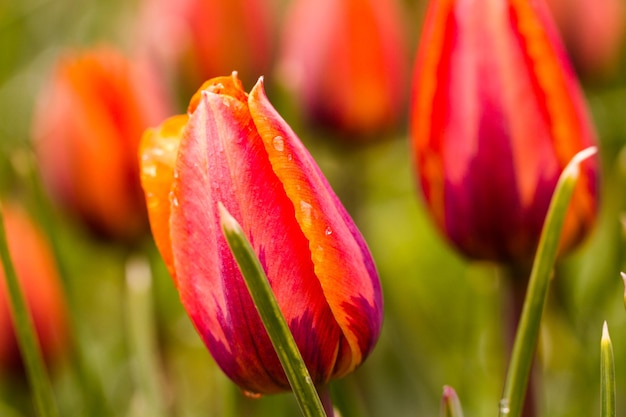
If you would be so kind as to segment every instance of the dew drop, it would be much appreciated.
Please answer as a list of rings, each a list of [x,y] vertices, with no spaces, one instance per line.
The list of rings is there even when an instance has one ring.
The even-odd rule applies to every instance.
[[[262,396],[262,394],[249,391],[246,390],[242,390],[243,394],[247,397],[253,399],[260,399]]]
[[[293,156],[290,152],[290,154],[288,154],[288,160],[291,161],[293,160]]]
[[[157,175],[157,168],[155,164],[151,164],[147,165],[144,165],[142,171],[142,173],[146,176],[152,177],[156,177]]]
[[[311,222],[311,217],[312,205],[304,201],[300,201],[300,207],[302,214],[303,218],[303,222],[307,227],[310,226]]]
[[[284,138],[281,136],[275,136],[273,140],[273,145],[276,150],[280,152],[282,152],[284,149]]]
[[[332,235],[333,232],[331,228],[329,226],[325,228],[325,235],[328,236]]]
[[[171,198],[171,203],[174,207],[178,207],[179,205],[179,203],[177,197],[172,195],[170,198]]]
[[[163,149],[159,148],[155,148],[151,150],[152,155],[158,157],[162,157],[165,153],[165,151]]]

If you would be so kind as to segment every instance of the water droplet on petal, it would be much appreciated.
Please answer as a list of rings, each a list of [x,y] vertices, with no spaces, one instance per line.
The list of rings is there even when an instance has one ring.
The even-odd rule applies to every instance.
[[[273,145],[276,150],[280,152],[282,152],[284,149],[284,138],[281,136],[275,136],[273,140]]]
[[[177,197],[172,195],[170,198],[171,198],[171,203],[174,207],[178,207],[179,205],[179,203]]]
[[[288,154],[288,160],[291,161],[293,160],[293,156],[290,152],[290,154]]]
[[[152,150],[152,155],[154,156],[161,157],[165,155],[165,153],[164,149],[159,148],[155,148],[153,149]]]
[[[312,205],[304,201],[300,201],[300,207],[302,214],[303,218],[302,220],[305,226],[308,227],[311,225],[311,217]]]
[[[325,235],[328,236],[332,235],[333,232],[331,228],[329,226],[325,228]]]
[[[262,396],[262,394],[249,391],[246,390],[242,390],[243,394],[247,397],[253,399],[260,399]]]
[[[143,166],[142,173],[146,176],[152,177],[156,177],[157,173],[157,169],[156,164],[144,164]]]

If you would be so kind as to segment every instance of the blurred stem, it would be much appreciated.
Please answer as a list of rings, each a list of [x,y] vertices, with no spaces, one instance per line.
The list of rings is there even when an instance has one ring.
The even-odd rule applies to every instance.
[[[244,278],[249,291],[280,361],[300,407],[303,417],[325,417],[326,413],[304,362],[274,295],[266,275],[255,253],[238,223],[220,202],[219,207],[221,224],[224,235]],[[332,417],[331,413],[328,417]]]
[[[532,269],[525,300],[514,344],[508,371],[506,376],[503,395],[500,403],[499,412],[500,416],[520,417],[522,411],[526,389],[533,360],[543,311],[547,296],[548,285],[556,258],[561,233],[568,206],[580,173],[580,163],[598,151],[594,146],[577,153],[563,171],[556,186],[547,214],[534,263]]]
[[[334,417],[334,410],[328,385],[326,385],[317,388],[317,392],[327,416],[328,417]]]
[[[57,417],[59,413],[54,398],[52,386],[47,374],[34,326],[24,298],[10,254],[4,223],[3,209],[0,205],[0,252],[10,304],[11,314],[17,339],[30,384],[33,390],[36,412],[41,417]]]
[[[16,410],[4,403],[0,402],[0,416],[5,417],[24,417],[23,415]]]
[[[97,415],[103,417],[115,417],[114,413],[106,399],[102,385],[96,378],[92,362],[88,359],[87,350],[83,327],[78,319],[83,316],[79,311],[76,301],[77,297],[71,283],[70,275],[65,263],[51,206],[41,183],[41,177],[34,156],[30,150],[20,150],[14,155],[13,162],[14,167],[21,177],[25,178],[31,185],[33,191],[34,205],[38,210],[38,218],[41,226],[50,243],[63,288],[64,303],[68,310],[69,342],[77,357],[77,372],[86,415]]]
[[[506,347],[510,353],[513,349],[515,341],[516,331],[519,325],[520,318],[523,310],[529,277],[531,273],[531,265],[514,265],[506,269],[510,298],[505,301],[507,307],[504,315],[505,327]],[[530,365],[530,372],[526,386],[526,391],[522,406],[521,417],[534,417],[535,413],[535,381],[536,377],[533,373],[534,367],[534,359]]]
[[[441,409],[441,417],[463,417],[463,413],[460,401],[455,391],[452,387],[448,386],[444,386],[443,391]]]
[[[606,321],[604,321],[601,340],[601,417],[615,417],[615,379],[614,360],[613,349]]]
[[[148,260],[138,257],[128,259],[126,266],[126,273],[127,295],[126,305],[128,324],[128,335],[134,359],[134,375],[145,410],[144,416],[161,417],[166,415],[161,386],[162,375],[157,358],[157,352],[154,315],[152,300],[152,278]]]

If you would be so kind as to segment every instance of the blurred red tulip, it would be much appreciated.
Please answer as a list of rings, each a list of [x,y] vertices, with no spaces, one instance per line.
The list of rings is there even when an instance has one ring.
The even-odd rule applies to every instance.
[[[587,78],[599,78],[611,75],[617,68],[622,51],[626,19],[626,12],[624,0],[547,0],[566,47],[575,67],[581,75]]]
[[[230,378],[245,390],[257,393],[272,393],[290,389],[288,382],[221,231],[218,207],[220,201],[242,226],[262,264],[315,384],[322,384],[351,372],[366,358],[378,338],[382,319],[381,289],[373,260],[361,235],[312,158],[291,129],[270,104],[259,81],[249,94],[245,93],[239,80],[235,76],[212,79],[191,99],[189,122],[184,115],[169,120],[160,127],[146,132],[141,144],[142,178],[154,237],[166,263],[175,277],[182,302],[217,363]]]
[[[282,35],[283,43],[279,61],[280,77],[302,102],[305,112],[312,121],[321,122],[349,133],[369,136],[392,127],[399,121],[406,103],[405,97],[408,57],[399,4],[394,0],[295,0],[287,14],[285,30]]]
[[[67,328],[66,313],[61,292],[60,281],[52,254],[47,243],[32,221],[21,208],[14,204],[5,204],[2,208],[7,238],[12,260],[37,333],[44,358],[51,361],[60,356],[67,346]],[[18,369],[22,363],[15,333],[11,318],[4,277],[4,270],[0,267],[0,368],[4,370]]]
[[[136,155],[140,138],[145,128],[163,120],[169,110],[164,97],[147,69],[131,62],[113,49],[103,47],[82,53],[69,54],[60,60],[50,81],[42,92],[34,117],[34,140],[43,178],[52,195],[95,230],[108,237],[123,239],[134,239],[147,230],[146,212],[138,177],[139,170]]]
[[[140,49],[151,56],[164,70],[179,78],[186,85],[195,88],[206,79],[236,70],[244,80],[252,82],[268,72],[272,61],[273,47],[273,0],[142,0],[138,38]]]
[[[524,0],[433,0],[430,4],[419,47],[414,77],[411,117],[412,147],[426,203],[438,226],[461,251],[470,257],[516,263],[527,263],[533,258],[551,196],[560,173],[574,154],[596,142],[595,136],[581,91],[569,65],[543,2]],[[561,240],[562,251],[572,248],[589,230],[595,218],[597,202],[597,160],[586,162],[570,206]]]

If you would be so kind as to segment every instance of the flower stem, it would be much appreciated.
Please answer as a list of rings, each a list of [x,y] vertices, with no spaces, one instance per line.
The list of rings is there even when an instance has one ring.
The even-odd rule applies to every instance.
[[[54,398],[52,386],[47,374],[40,348],[31,317],[26,304],[10,254],[4,223],[3,209],[0,204],[0,256],[4,270],[4,275],[9,297],[10,308],[18,343],[29,381],[33,390],[36,412],[41,417],[57,417],[59,413]]]
[[[224,235],[239,267],[255,305],[289,381],[304,417],[325,417],[326,413],[304,362],[274,295],[266,275],[255,253],[237,221],[230,214],[220,202],[219,207],[221,224]]]
[[[152,278],[149,264],[144,258],[129,258],[126,265],[127,303],[127,315],[129,339],[133,350],[135,367],[134,374],[143,403],[150,416],[161,417],[165,416],[165,407],[161,388],[162,374],[157,359],[157,353],[154,316],[152,301]]]
[[[580,173],[580,163],[598,152],[594,146],[577,153],[563,171],[556,186],[547,214],[534,263],[532,269],[518,329],[516,335],[508,371],[506,376],[503,394],[499,409],[499,417],[519,417],[522,411],[528,382],[538,336],[543,310],[546,302],[548,286],[556,258],[561,232],[570,200]]]
[[[41,177],[33,153],[27,149],[16,153],[13,163],[15,169],[32,187],[33,193],[33,204],[38,210],[37,214],[41,226],[51,246],[63,289],[64,303],[68,311],[69,343],[76,356],[76,367],[74,371],[81,387],[86,416],[96,414],[102,417],[111,417],[115,415],[105,395],[101,380],[98,377],[92,362],[89,357],[84,324],[78,319],[81,315],[76,301],[78,298],[71,281],[69,272],[61,248],[58,231],[53,216],[53,212],[50,202],[47,198],[41,182]]]

